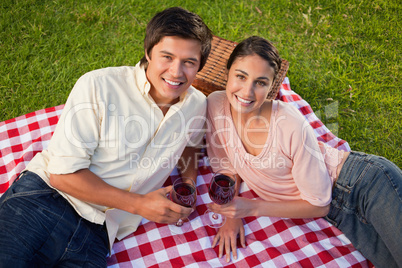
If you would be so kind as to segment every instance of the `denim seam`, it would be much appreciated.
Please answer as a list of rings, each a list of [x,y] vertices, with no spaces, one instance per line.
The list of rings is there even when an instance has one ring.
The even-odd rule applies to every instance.
[[[53,190],[51,189],[42,189],[44,190],[39,190],[31,191],[21,192],[13,194],[5,199],[4,201],[6,201],[14,198],[30,196],[34,195],[43,194],[53,193]]]
[[[63,218],[64,220],[64,215],[66,214],[67,206],[65,206],[62,215],[60,215],[58,220],[56,224],[54,226],[51,232],[49,233],[51,234],[59,225],[62,220]],[[49,235],[48,239],[43,243],[44,246],[47,242],[51,235]],[[43,246],[39,248],[37,252],[39,252],[42,248]],[[52,214],[57,215],[59,214],[52,213]],[[36,252],[35,256],[37,254]]]
[[[85,242],[90,234],[90,231],[86,230],[86,233],[85,238],[81,239],[82,241],[81,245],[79,248],[75,249],[74,250],[69,248],[70,244],[72,243],[71,241],[75,238],[76,234],[79,230],[81,228],[87,229],[83,218],[80,218],[80,219],[77,225],[76,229],[73,234],[69,242],[65,251],[65,252],[60,260],[64,257],[64,255],[68,253],[69,252],[78,252],[83,249]]]
[[[350,193],[357,183],[359,183],[366,174],[369,169],[372,165],[373,164],[370,160],[359,176],[353,183],[354,184],[348,185],[345,181],[345,185],[340,184],[340,181],[338,180],[337,179],[336,184],[335,186],[339,189],[345,192]],[[354,170],[356,165],[358,161],[353,161],[349,168],[350,170]]]
[[[57,222],[54,226],[51,232],[49,233],[51,234],[57,227],[62,219],[63,219],[66,212],[66,207],[65,207],[63,212],[61,216],[59,216],[59,220]],[[50,235],[49,235],[47,240],[43,243],[42,247],[40,247],[37,251],[34,256],[36,256],[39,251],[40,253],[40,251],[43,247],[43,245],[45,245],[49,239],[51,235]],[[57,215],[59,214],[53,213],[52,213],[53,215]]]
[[[331,203],[334,208],[344,212],[345,213],[356,216],[358,220],[364,224],[368,224],[367,219],[363,215],[362,211],[361,211],[359,206],[354,206],[350,207],[349,203],[347,201],[347,196],[349,196],[356,185],[361,182],[363,178],[367,173],[369,169],[373,166],[373,162],[366,159],[362,160],[367,163],[367,164],[362,171],[357,179],[350,185],[347,184],[345,180],[344,185],[340,184],[342,182],[337,181],[334,186],[342,192],[336,196],[338,197],[342,194],[341,202],[338,202],[339,198],[336,198],[335,203]],[[347,169],[351,170],[355,170],[356,166],[360,161],[354,159]],[[333,219],[326,217],[333,225],[337,226],[339,224]],[[337,224],[333,224],[334,222]],[[346,199],[345,197],[346,194]]]
[[[402,201],[398,192],[397,191],[397,185],[393,182],[393,178],[390,176],[389,175],[386,169],[384,169],[384,166],[379,164],[375,164],[374,166],[379,169],[381,169],[381,170],[386,177],[388,182],[392,185],[392,189],[394,190],[396,194],[399,198],[399,202],[400,200],[402,203]]]
[[[8,201],[9,201],[15,198],[20,198],[42,194],[53,194],[54,192],[54,190],[50,189],[47,189],[43,190],[39,190],[35,191],[18,193],[6,198],[3,203],[4,204]],[[60,214],[53,212],[53,210],[50,210],[44,207],[41,207],[50,214],[58,216]],[[65,199],[62,197],[61,197],[61,198]]]

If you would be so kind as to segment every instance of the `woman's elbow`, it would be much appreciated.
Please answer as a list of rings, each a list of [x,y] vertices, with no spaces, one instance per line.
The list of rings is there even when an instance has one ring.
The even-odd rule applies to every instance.
[[[319,216],[322,217],[328,216],[326,215],[329,213],[330,209],[330,204],[326,205],[328,206],[321,207],[320,212],[321,215]]]

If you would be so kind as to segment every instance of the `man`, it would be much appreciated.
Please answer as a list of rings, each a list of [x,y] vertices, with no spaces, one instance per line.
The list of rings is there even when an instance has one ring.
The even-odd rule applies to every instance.
[[[145,57],[134,67],[115,67],[92,71],[82,76],[77,82],[70,94],[48,148],[34,157],[20,177],[0,199],[0,266],[18,267],[71,265],[95,267],[106,266],[106,255],[115,238],[122,238],[135,231],[143,216],[155,222],[172,224],[189,215],[193,209],[177,205],[165,197],[172,187],[161,188],[178,161],[183,176],[196,179],[195,148],[202,142],[206,103],[205,96],[191,86],[197,73],[204,66],[211,47],[211,32],[199,16],[181,8],[169,8],[155,15],[148,24],[144,41]]]

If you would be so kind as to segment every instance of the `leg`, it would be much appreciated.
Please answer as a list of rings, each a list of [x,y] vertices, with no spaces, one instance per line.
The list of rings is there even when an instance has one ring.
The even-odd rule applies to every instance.
[[[391,162],[381,157],[354,152],[352,152],[342,168],[340,175],[333,191],[333,200],[331,206],[330,212],[326,218],[343,232],[351,241],[356,248],[377,267],[398,267],[397,263],[402,263],[402,258],[401,249],[399,245],[402,238],[400,225],[402,218],[402,173],[400,169]]]
[[[88,268],[93,267],[106,267],[107,265],[106,257],[108,252],[108,240],[106,228],[104,226],[89,222],[82,218],[79,221],[73,236],[70,240],[64,254],[58,263],[57,267],[69,267],[73,268],[76,267],[84,267]]]
[[[65,212],[66,208],[54,201],[54,194],[58,193],[51,189],[34,173],[25,173],[4,193],[0,200],[0,249],[0,263],[9,267],[35,267],[39,265],[38,259],[43,259],[43,264],[52,265],[51,255],[56,254],[49,250],[48,255],[42,255],[41,250],[45,245],[50,236],[50,234]]]
[[[40,267],[51,267],[57,265],[60,259],[65,253],[75,243],[70,243],[79,233],[81,221],[88,225],[86,221],[79,216],[72,207],[58,192],[51,188],[38,176],[34,173],[26,172],[19,180],[14,183],[0,199],[0,249],[0,267]],[[107,233],[105,231],[97,233],[98,240],[91,235],[85,236],[89,238],[85,241],[84,237],[79,238],[82,244],[78,250],[73,248],[72,251],[80,253],[82,248],[90,252],[91,249],[101,248],[104,252],[103,258],[106,265],[107,243]],[[98,243],[99,245],[91,245],[89,251],[86,243]],[[90,223],[88,223],[97,226],[100,230],[102,226]],[[98,254],[95,258],[99,259]],[[100,239],[104,243],[99,242]]]

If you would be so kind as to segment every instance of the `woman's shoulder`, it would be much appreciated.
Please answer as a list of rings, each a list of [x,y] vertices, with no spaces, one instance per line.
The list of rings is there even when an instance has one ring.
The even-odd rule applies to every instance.
[[[208,100],[208,102],[213,102],[224,101],[222,100],[226,99],[226,92],[223,90],[218,90],[220,91],[215,91],[209,94],[207,98]]]
[[[295,119],[304,121],[305,119],[303,115],[299,109],[293,105],[289,103],[277,100],[274,101],[277,102],[277,112],[279,116],[287,116]]]
[[[226,93],[223,89],[222,91],[215,91],[209,94],[207,98],[208,110],[209,113],[213,113],[214,114],[219,113],[223,113],[224,109],[224,103],[225,105],[227,98]]]
[[[288,134],[302,131],[308,123],[306,119],[298,108],[292,105],[292,104],[280,101],[275,101],[277,102],[276,109],[277,111],[275,115],[275,119],[276,127],[281,130]]]

